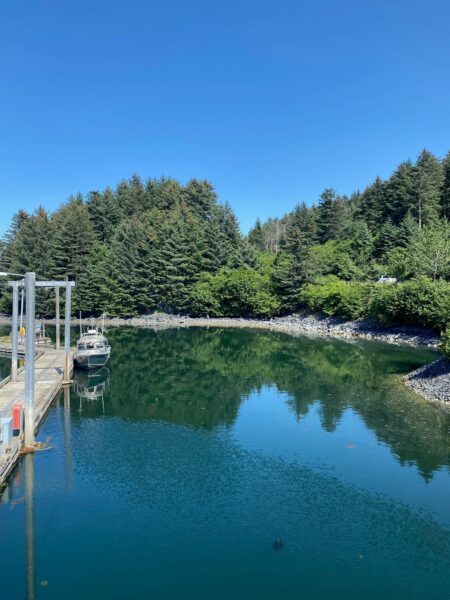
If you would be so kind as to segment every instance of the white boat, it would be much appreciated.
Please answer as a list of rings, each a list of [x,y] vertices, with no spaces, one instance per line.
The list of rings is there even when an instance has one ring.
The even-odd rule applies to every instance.
[[[91,328],[81,334],[77,342],[77,347],[74,353],[74,362],[77,367],[85,369],[91,369],[104,367],[109,359],[111,348],[106,337],[96,328]]]

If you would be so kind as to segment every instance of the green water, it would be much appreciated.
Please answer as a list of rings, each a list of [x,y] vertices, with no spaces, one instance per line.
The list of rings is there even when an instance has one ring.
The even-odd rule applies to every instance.
[[[5,356],[0,355],[0,381],[9,376],[10,372],[10,370],[11,360],[9,359]]]
[[[14,474],[0,504],[0,580],[1,598],[104,599],[165,598],[441,599],[450,598],[450,416],[405,390],[399,376],[434,358],[432,353],[372,343],[315,340],[262,331],[203,329],[154,331],[116,328],[108,332],[113,349],[109,367],[92,377],[79,372],[74,388],[56,402],[38,436],[54,448],[26,458]],[[274,552],[273,543],[278,536],[284,544],[282,551]]]

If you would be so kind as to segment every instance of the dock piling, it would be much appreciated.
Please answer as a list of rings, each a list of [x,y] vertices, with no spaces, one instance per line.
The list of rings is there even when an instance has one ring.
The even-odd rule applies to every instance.
[[[55,346],[57,350],[60,348],[60,300],[59,287],[55,287],[55,315],[56,333],[56,337]]]
[[[25,360],[25,446],[29,447],[34,445],[35,441],[35,436],[34,432],[35,428],[34,397],[35,359],[35,272],[27,272],[25,276],[26,312]]]
[[[65,301],[65,333],[64,338],[65,360],[64,379],[63,384],[71,384],[70,375],[70,336],[71,314],[71,287],[70,283],[66,278],[65,292],[66,296]]]
[[[13,300],[12,321],[11,342],[12,346],[11,363],[11,372],[10,379],[12,382],[16,382],[17,378],[18,345],[18,299],[19,289],[20,282],[14,282],[13,286]]]

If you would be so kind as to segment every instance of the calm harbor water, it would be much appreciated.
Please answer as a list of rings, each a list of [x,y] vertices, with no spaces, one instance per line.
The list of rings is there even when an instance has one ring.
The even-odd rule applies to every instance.
[[[13,475],[0,503],[0,583],[2,598],[96,599],[165,598],[445,599],[450,598],[450,416],[420,399],[403,387],[399,376],[434,358],[431,352],[370,343],[317,340],[255,330],[183,329],[158,332],[125,328],[108,331],[113,350],[108,368],[92,375],[77,372],[75,385],[55,403],[38,436],[53,448],[25,458]],[[285,547],[275,552],[273,542],[278,536]]]
[[[10,367],[11,361],[7,357],[3,356],[0,355],[0,381],[2,380],[10,374]]]

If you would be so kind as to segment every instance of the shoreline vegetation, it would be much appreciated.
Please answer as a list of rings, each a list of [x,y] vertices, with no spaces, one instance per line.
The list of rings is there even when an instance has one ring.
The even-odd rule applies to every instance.
[[[73,312],[85,317],[106,313],[124,324],[143,323],[155,311],[179,316],[179,327],[189,322],[212,326],[214,318],[223,327],[246,323],[255,327],[372,339],[393,339],[405,344],[429,329],[431,337],[441,335],[441,351],[450,360],[450,152],[441,158],[424,149],[414,161],[403,161],[386,180],[378,177],[363,190],[344,196],[330,187],[309,203],[301,202],[285,215],[257,221],[245,236],[229,203],[221,203],[211,182],[194,178],[185,183],[167,177],[142,179],[136,174],[114,187],[73,195],[52,214],[40,206],[32,215],[20,209],[13,217],[10,228],[0,243],[0,271],[18,273],[33,271],[42,279],[68,279],[76,281],[73,297]],[[36,312],[42,317],[54,316],[54,291],[41,289],[36,292]],[[11,293],[5,280],[0,282],[0,313],[11,314]],[[298,318],[299,310],[326,317]],[[422,333],[410,333],[416,327],[423,327]]]

